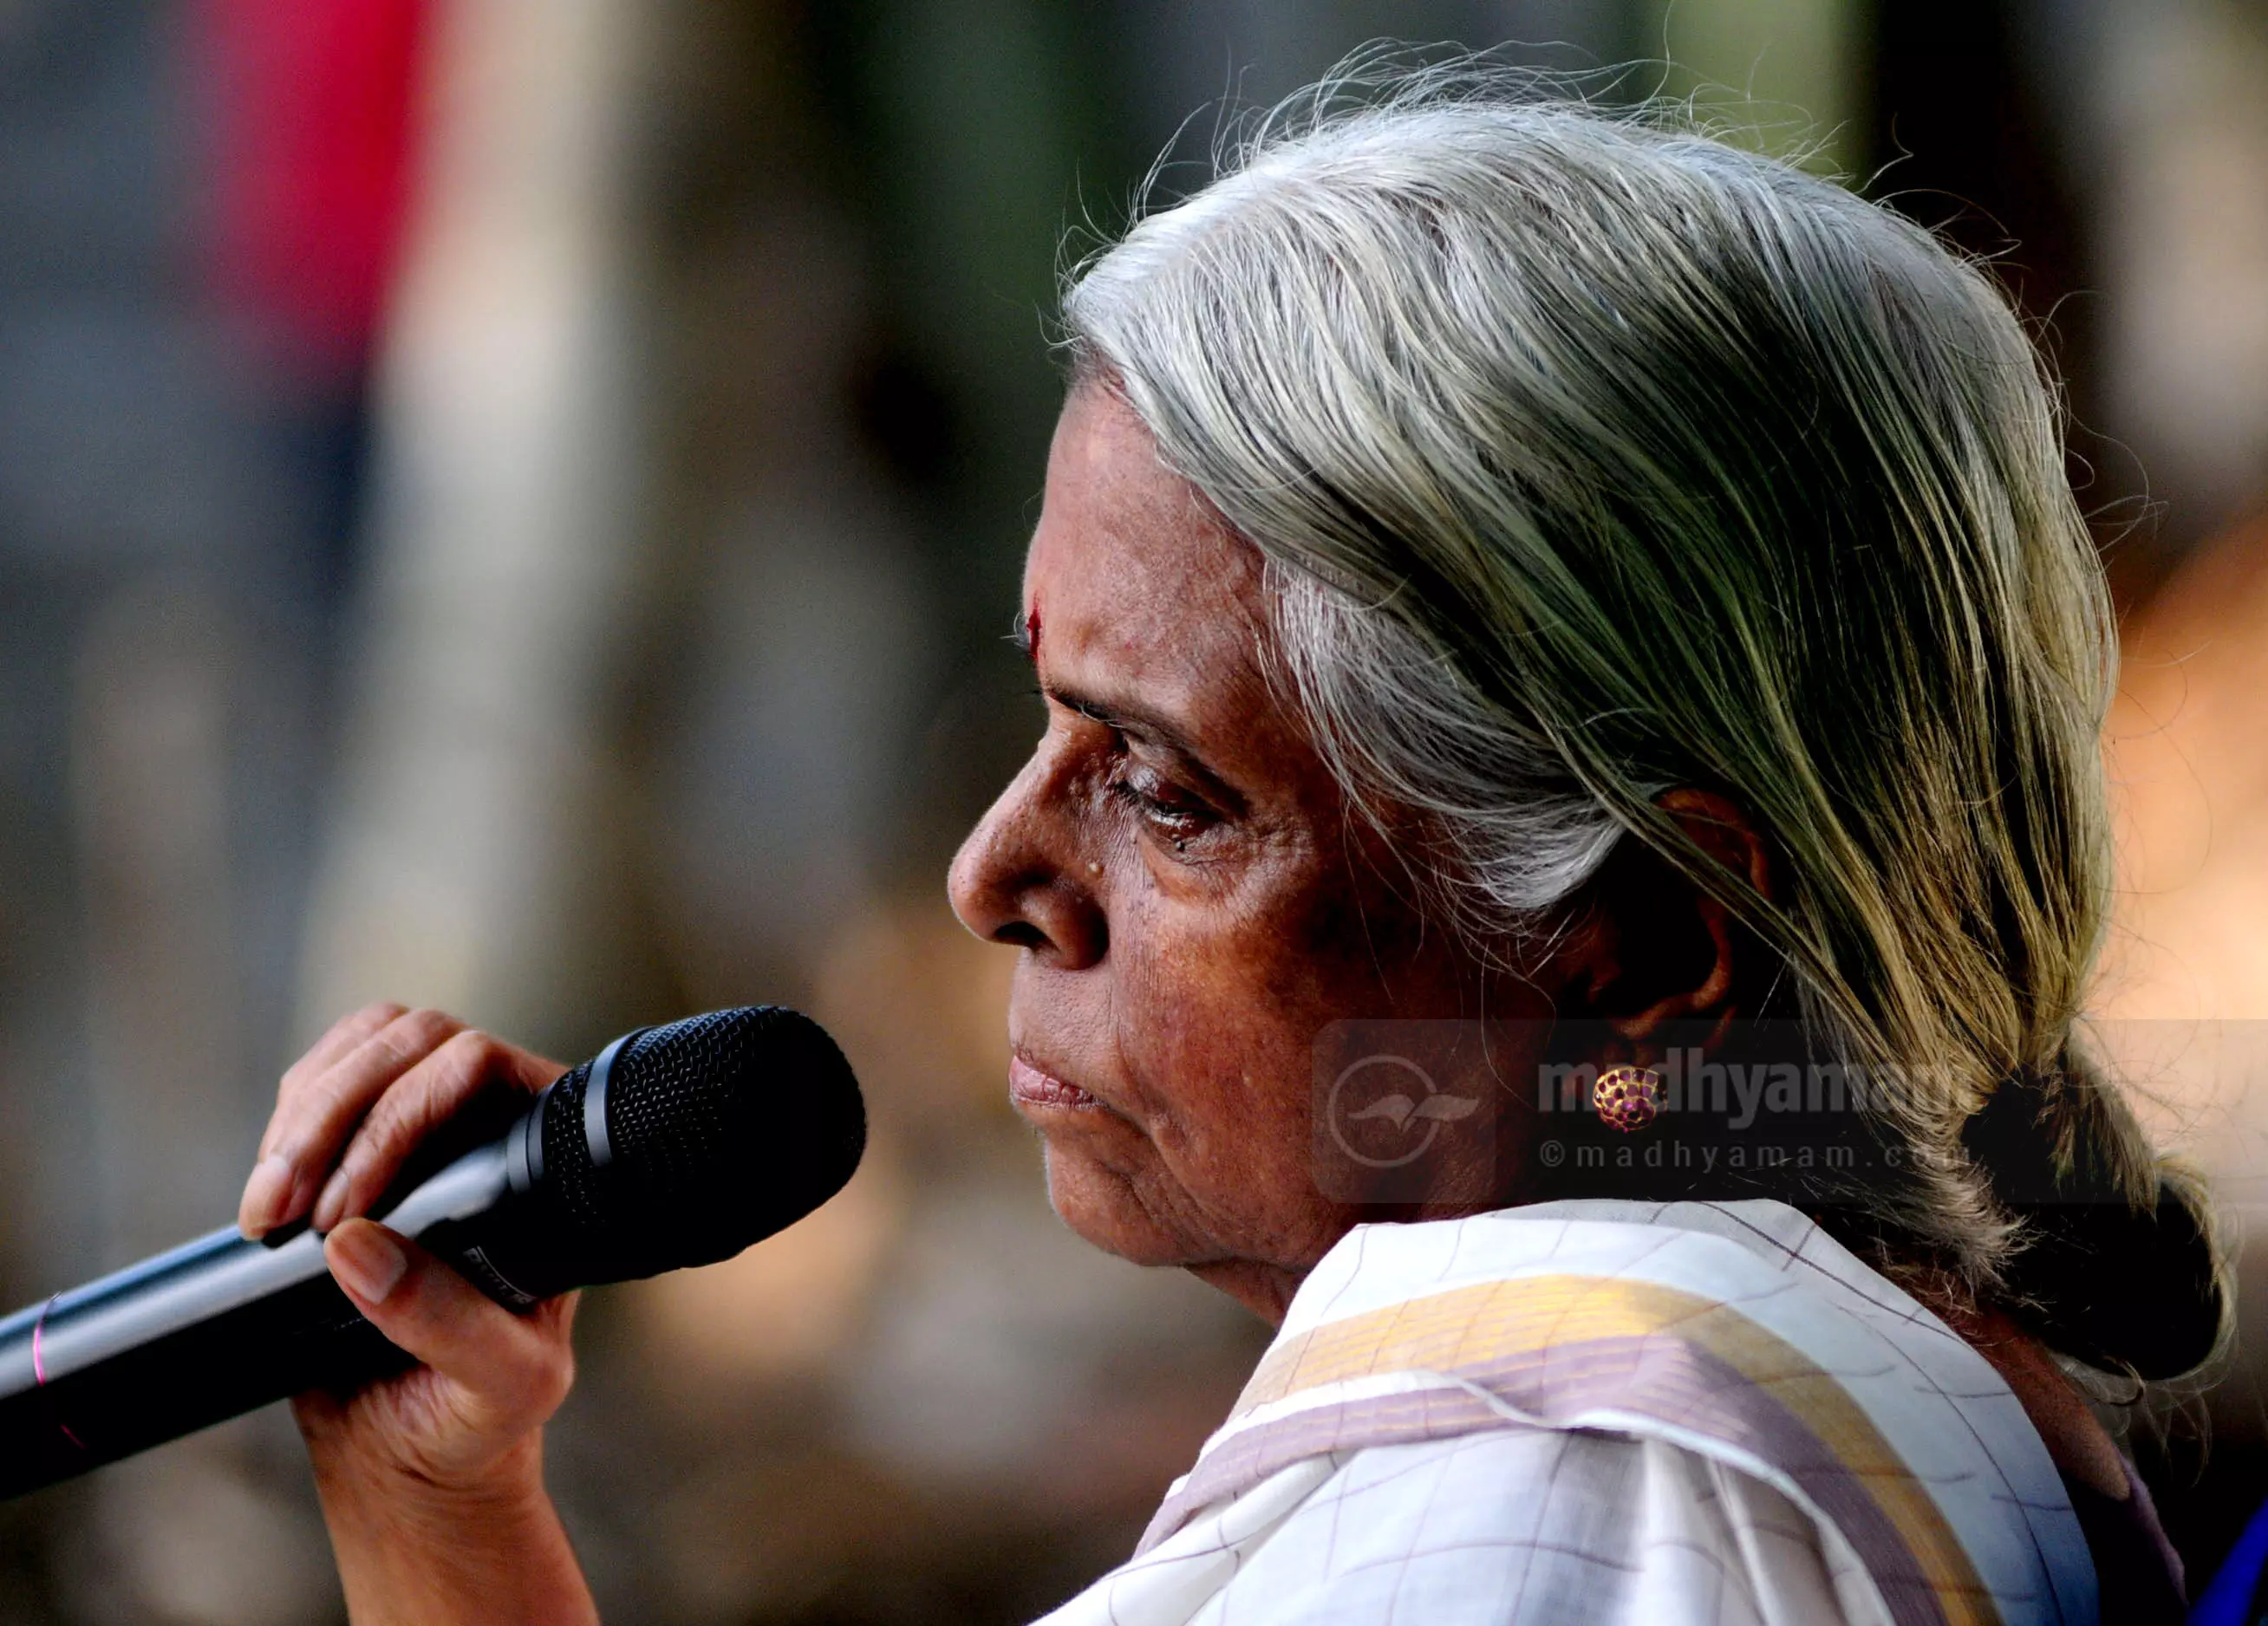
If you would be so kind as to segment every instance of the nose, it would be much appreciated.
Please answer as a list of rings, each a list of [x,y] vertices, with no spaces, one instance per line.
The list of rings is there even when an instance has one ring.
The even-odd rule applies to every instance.
[[[1005,790],[964,841],[951,866],[948,885],[953,909],[968,931],[989,940],[1027,948],[1057,969],[1080,969],[1100,962],[1108,945],[1108,921],[1083,864],[1079,820],[1059,786],[1051,785],[1043,749]]]

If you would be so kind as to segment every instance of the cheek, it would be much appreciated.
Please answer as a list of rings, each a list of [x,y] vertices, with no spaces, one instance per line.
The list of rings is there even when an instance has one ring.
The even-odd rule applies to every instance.
[[[1128,1082],[1136,1088],[1141,1126],[1172,1174],[1209,1207],[1245,1211],[1323,1202],[1314,1142],[1319,1044],[1345,1020],[1454,1018],[1467,1013],[1462,963],[1413,910],[1381,889],[1364,891],[1351,878],[1307,870],[1267,890],[1259,907],[1197,909],[1162,901],[1130,910],[1112,939],[1116,986],[1111,1022]],[[1336,1048],[1322,1064],[1336,1076]]]
[[[1166,910],[1113,938],[1118,966],[1113,1017],[1116,1049],[1145,1128],[1162,1155],[1196,1183],[1226,1186],[1242,1181],[1274,1197],[1307,1176],[1314,1042],[1322,1027],[1340,1013],[1333,1005],[1359,997],[1353,990],[1333,990],[1317,976],[1320,967],[1300,952],[1300,937],[1280,921],[1256,921],[1248,931],[1175,932]]]

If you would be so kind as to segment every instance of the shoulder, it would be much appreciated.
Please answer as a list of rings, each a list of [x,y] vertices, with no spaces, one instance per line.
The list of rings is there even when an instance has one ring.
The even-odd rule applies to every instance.
[[[1773,1488],[1705,1457],[1665,1442],[1596,1431],[1507,1428],[1422,1443],[1378,1446],[1344,1454],[1326,1478],[1258,1544],[1248,1549],[1222,1597],[1223,1618],[1278,1621],[1322,1623],[1418,1618],[1442,1626],[1570,1621],[1732,1626],[1874,1622],[1872,1592],[1846,1553],[1830,1556],[1813,1520]]]
[[[1191,1587],[1256,1603],[1221,1619],[1345,1622],[1400,1617],[1394,1600],[1421,1592],[1443,1622],[1565,1619],[1570,1599],[1601,1621],[1874,1620],[1888,1597],[1926,1609],[1985,1600],[2012,1622],[2092,1618],[2093,1569],[2059,1480],[2021,1404],[1987,1362],[1940,1321],[1852,1257],[1806,1218],[1779,1205],[1563,1205],[1422,1225],[1359,1227],[1312,1272],[1229,1420],[1168,1497],[1118,1588]],[[1159,1620],[1212,1620],[1190,1610]]]

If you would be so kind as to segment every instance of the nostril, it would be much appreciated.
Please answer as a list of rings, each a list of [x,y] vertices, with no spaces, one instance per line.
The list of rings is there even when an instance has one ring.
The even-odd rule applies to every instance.
[[[1001,925],[992,934],[993,940],[1001,944],[1032,949],[1043,947],[1047,940],[1044,933],[1036,926],[1027,921],[1015,920]]]

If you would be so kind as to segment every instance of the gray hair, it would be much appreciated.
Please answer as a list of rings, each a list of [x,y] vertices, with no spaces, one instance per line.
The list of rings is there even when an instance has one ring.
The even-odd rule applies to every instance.
[[[2111,690],[2116,646],[2098,561],[2065,476],[2054,387],[1992,280],[1913,224],[1799,168],[1730,146],[1658,111],[1609,116],[1469,68],[1371,85],[1332,80],[1269,116],[1221,156],[1218,179],[1181,204],[1152,211],[1071,278],[1063,309],[1078,364],[1122,394],[1174,467],[1266,558],[1280,673],[1353,806],[1378,819],[1418,813],[1413,872],[1476,945],[1517,944],[1577,896],[1620,840],[1634,836],[1723,901],[1788,965],[1807,1022],[1843,1056],[1897,1063],[1927,1056],[1944,1085],[1874,1102],[1876,1129],[1916,1155],[1863,1196],[1874,1223],[1968,1284],[2036,1306],[2060,1349],[2149,1371],[2195,1364],[2221,1326],[2218,1297],[2153,1345],[2079,1305],[2082,1284],[2044,1277],[2059,1213],[2036,1188],[2150,1222],[2166,1199],[2188,1220],[2185,1269],[2215,1271],[2201,1209],[2072,1040],[2107,915],[2111,860],[2096,736]],[[1723,790],[1767,832],[1788,884],[1775,900],[1709,858],[1655,803],[1683,784]]]

